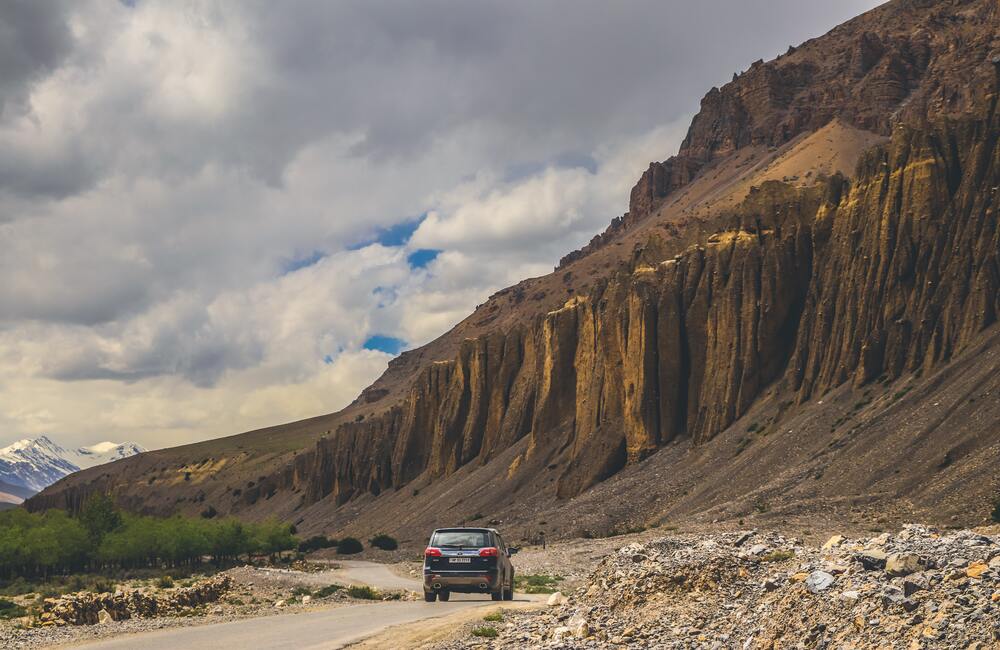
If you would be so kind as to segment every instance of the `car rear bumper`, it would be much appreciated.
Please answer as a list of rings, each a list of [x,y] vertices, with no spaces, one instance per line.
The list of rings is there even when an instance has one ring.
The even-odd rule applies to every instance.
[[[444,570],[424,574],[424,591],[438,591],[445,590],[466,593],[483,593],[494,591],[498,588],[497,571],[451,571]]]

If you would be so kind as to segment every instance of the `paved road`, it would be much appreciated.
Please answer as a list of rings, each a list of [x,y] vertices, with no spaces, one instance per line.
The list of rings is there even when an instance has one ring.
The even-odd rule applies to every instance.
[[[492,602],[488,596],[454,594],[448,603],[398,602],[363,604],[297,614],[284,614],[223,623],[171,629],[136,634],[74,646],[88,650],[174,650],[181,647],[187,650],[215,649],[238,650],[245,648],[280,650],[313,650],[339,648],[393,626],[441,616],[463,609],[484,606]],[[368,584],[380,589],[423,589],[418,581],[396,576],[383,565],[359,561],[339,561],[342,567],[337,573],[343,581],[355,584]]]

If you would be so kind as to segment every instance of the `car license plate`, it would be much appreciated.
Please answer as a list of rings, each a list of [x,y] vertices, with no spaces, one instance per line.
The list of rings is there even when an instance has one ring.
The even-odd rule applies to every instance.
[[[449,559],[449,563],[471,563],[471,558],[463,557],[454,557]]]

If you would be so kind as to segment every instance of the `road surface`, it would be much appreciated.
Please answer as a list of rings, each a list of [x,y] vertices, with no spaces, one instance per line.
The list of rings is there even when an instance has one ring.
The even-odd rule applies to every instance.
[[[453,594],[450,602],[389,602],[355,605],[297,614],[283,614],[223,623],[169,629],[123,636],[74,646],[85,650],[173,650],[180,648],[187,650],[216,649],[235,650],[245,648],[283,650],[313,650],[339,648],[377,633],[389,627],[442,616],[464,609],[486,606],[492,602],[488,596]],[[339,581],[351,584],[367,584],[380,589],[405,589],[423,591],[419,581],[396,576],[383,565],[360,561],[337,561],[342,567],[336,572]]]

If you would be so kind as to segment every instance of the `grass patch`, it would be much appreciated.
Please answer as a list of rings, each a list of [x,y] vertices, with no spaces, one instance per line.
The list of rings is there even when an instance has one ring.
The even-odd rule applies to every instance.
[[[347,591],[349,596],[356,599],[375,600],[381,599],[380,593],[376,590],[368,586],[350,586]]]
[[[517,591],[530,594],[548,594],[555,593],[557,583],[564,579],[560,576],[553,576],[542,574],[530,574],[515,576],[515,587]]]
[[[484,638],[496,638],[499,634],[498,630],[491,626],[481,626],[473,629],[471,633],[474,636]]]
[[[795,557],[794,551],[788,550],[775,550],[762,556],[761,561],[764,562],[779,562],[791,559]]]
[[[156,586],[162,589],[168,589],[174,587],[174,582],[171,576],[165,575],[156,580]]]
[[[497,611],[489,613],[483,617],[483,620],[489,622],[502,622],[504,619],[503,609]]]
[[[309,588],[301,586],[295,587],[292,591],[292,596],[311,596],[312,592]]]

